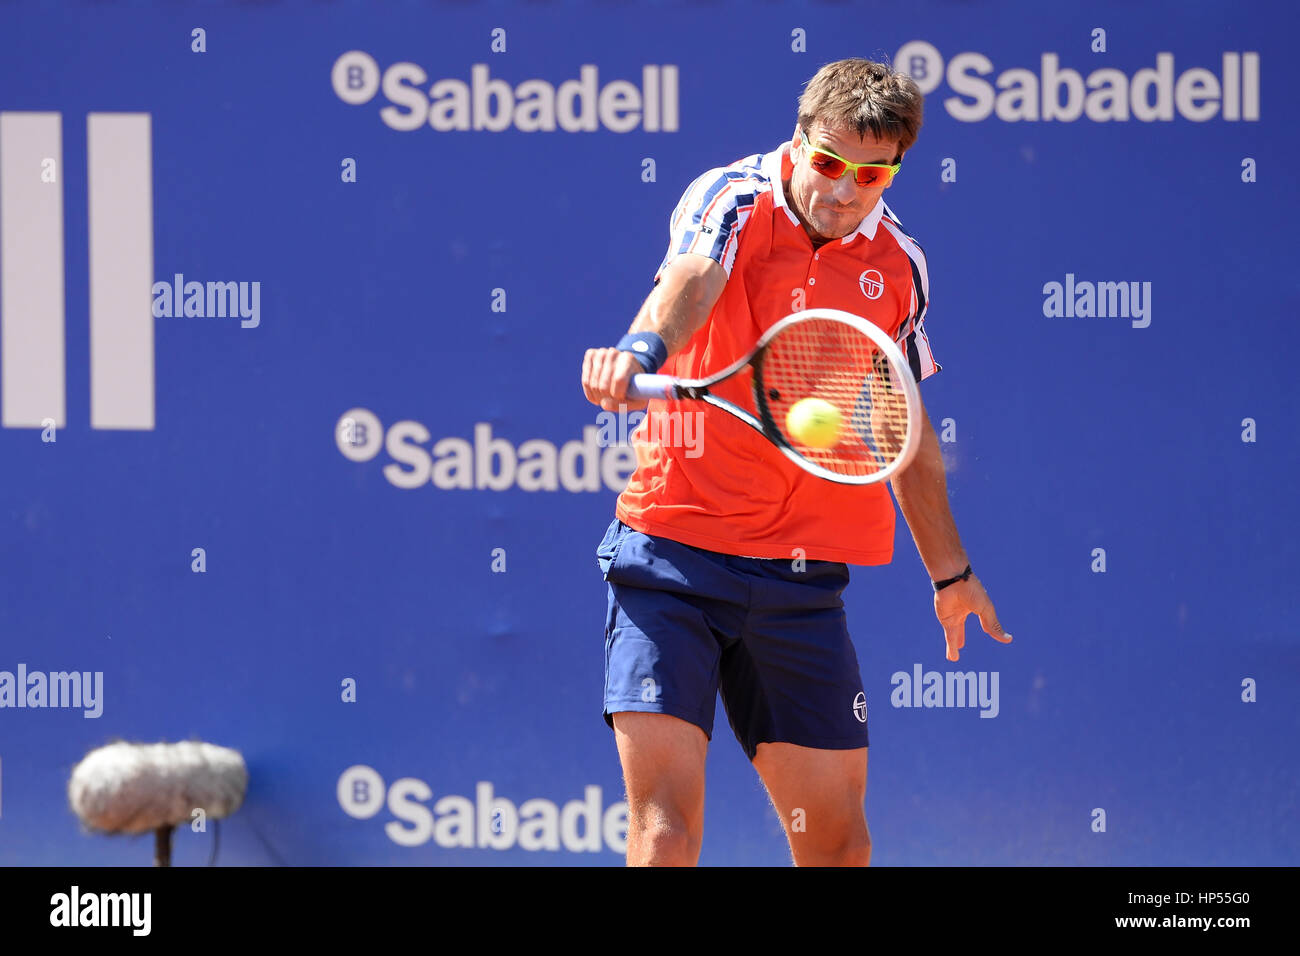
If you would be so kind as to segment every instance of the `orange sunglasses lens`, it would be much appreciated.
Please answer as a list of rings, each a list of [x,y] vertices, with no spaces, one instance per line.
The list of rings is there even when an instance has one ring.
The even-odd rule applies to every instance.
[[[855,181],[857,185],[866,187],[877,186],[881,187],[889,185],[894,175],[893,169],[883,165],[874,165],[870,166],[859,166],[855,171]],[[847,168],[846,162],[838,158],[813,148],[810,154],[810,163],[815,170],[831,179],[836,180],[842,176]]]

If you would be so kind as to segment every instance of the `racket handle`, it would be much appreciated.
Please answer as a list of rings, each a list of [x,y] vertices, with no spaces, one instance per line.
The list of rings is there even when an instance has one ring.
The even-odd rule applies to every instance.
[[[640,373],[633,376],[626,393],[628,399],[645,400],[672,398],[672,393],[676,380],[672,375]]]

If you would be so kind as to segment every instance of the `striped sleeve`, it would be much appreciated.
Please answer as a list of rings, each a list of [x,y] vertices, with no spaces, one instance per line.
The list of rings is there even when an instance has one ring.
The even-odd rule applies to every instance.
[[[730,277],[735,259],[741,232],[753,209],[756,198],[768,185],[768,179],[760,173],[761,155],[754,155],[727,167],[710,170],[695,179],[683,194],[670,219],[670,237],[667,251],[654,277],[656,284],[669,263],[678,255],[690,253],[706,256],[719,263]]]
[[[911,302],[909,312],[895,336],[895,340],[906,359],[918,384],[942,369],[934,357],[925,327],[925,321],[930,300],[927,262],[924,252],[918,243],[904,232],[896,216],[886,207],[881,222],[894,237],[908,257],[912,276]]]

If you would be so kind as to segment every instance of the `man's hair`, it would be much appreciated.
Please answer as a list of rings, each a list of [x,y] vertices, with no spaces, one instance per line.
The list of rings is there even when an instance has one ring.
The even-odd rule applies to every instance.
[[[829,127],[854,129],[860,137],[869,130],[877,139],[898,139],[898,158],[915,143],[922,123],[923,95],[910,76],[892,69],[889,65],[860,58],[850,58],[826,64],[808,82],[798,102],[798,122],[800,129],[808,130],[817,119]]]

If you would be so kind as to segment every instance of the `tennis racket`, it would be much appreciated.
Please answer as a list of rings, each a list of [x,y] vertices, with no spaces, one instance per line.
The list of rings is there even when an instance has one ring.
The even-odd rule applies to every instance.
[[[921,405],[916,382],[900,350],[884,332],[867,320],[840,310],[810,309],[787,316],[768,329],[745,357],[709,377],[685,380],[662,374],[636,374],[628,385],[628,398],[703,401],[740,419],[773,443],[790,460],[812,474],[837,483],[858,485],[887,481],[909,466],[920,444]],[[829,442],[825,430],[818,437],[818,446],[808,445],[791,433],[790,409],[810,398],[831,405],[839,417],[838,431],[831,425]],[[711,386],[752,370],[753,412],[711,393]],[[826,412],[825,405],[810,402],[800,410]],[[799,409],[795,411],[793,432],[810,435],[799,427]]]

